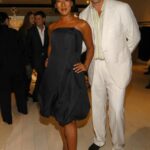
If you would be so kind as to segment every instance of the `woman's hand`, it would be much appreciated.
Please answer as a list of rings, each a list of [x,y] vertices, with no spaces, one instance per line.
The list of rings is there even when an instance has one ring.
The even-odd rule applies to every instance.
[[[87,69],[86,65],[85,65],[81,63],[76,63],[73,68],[73,70],[77,73],[79,73],[87,71]]]

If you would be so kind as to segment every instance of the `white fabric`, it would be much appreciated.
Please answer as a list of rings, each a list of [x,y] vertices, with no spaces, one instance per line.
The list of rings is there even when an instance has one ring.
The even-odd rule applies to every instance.
[[[130,80],[131,74],[131,68],[132,64],[131,59],[131,54],[137,45],[140,39],[140,34],[138,25],[134,16],[131,9],[128,4],[119,1],[113,0],[105,0],[105,7],[104,11],[103,22],[102,41],[98,43],[97,44],[101,43],[100,47],[102,47],[102,48],[107,65],[108,68],[111,75],[117,86],[121,88],[125,88],[128,84]],[[93,40],[95,40],[94,37],[94,27],[93,23],[94,23],[91,15],[90,6],[89,6],[81,12],[80,17],[82,19],[87,21],[91,27],[93,36]],[[94,64],[94,60],[93,60],[89,68],[89,76],[90,82],[92,85],[93,75],[93,71],[95,66]],[[85,47],[83,43],[83,51],[85,51]]]
[[[44,42],[45,34],[45,27],[44,25],[42,31],[37,25],[37,27],[40,37],[42,45],[43,46],[44,46]]]
[[[95,8],[91,6],[90,8],[92,19],[94,23],[93,22],[93,27],[95,30],[94,29],[95,34],[94,32],[94,38],[93,36],[94,40],[93,40],[94,42],[95,51],[94,55],[94,59],[101,59],[101,60],[105,59],[104,56],[103,51],[101,45],[102,47],[101,41],[102,43],[101,37],[102,39],[102,33],[103,23],[104,7],[104,3],[102,9],[100,16],[99,15]],[[97,44],[98,43],[100,44]]]
[[[97,145],[102,146],[105,144],[106,128],[105,130],[106,124],[106,113],[107,105],[108,103],[109,113],[109,119],[110,127],[112,135],[112,142],[114,145],[113,149],[116,150],[123,150],[124,140],[124,102],[125,88],[118,88],[114,82],[108,70],[107,65],[105,61],[97,60],[95,62],[94,74],[93,83],[91,88],[92,92],[92,107],[93,125],[95,133],[94,143]]]
[[[95,40],[95,32],[99,32],[95,30],[95,29],[90,8],[91,10],[91,6],[89,6],[80,13],[80,18],[86,20],[90,25],[92,30],[92,34],[95,45],[99,45],[99,46],[103,52],[105,60],[102,61],[93,59],[88,70],[90,83],[91,83],[92,97],[93,124],[95,133],[94,143],[100,146],[105,145],[105,137],[106,133],[105,129],[106,111],[106,107],[107,101],[109,108],[109,123],[111,130],[112,136],[113,150],[123,150],[124,140],[124,101],[125,89],[129,82],[131,77],[131,66],[132,68],[131,54],[137,45],[140,39],[140,34],[138,25],[134,16],[128,4],[119,1],[113,0],[105,0],[105,5],[103,19],[103,24],[101,41],[99,42]],[[83,42],[83,51],[85,51],[85,47]]]

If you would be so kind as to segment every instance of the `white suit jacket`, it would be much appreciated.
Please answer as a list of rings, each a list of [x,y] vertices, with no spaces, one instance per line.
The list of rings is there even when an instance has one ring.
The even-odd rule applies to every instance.
[[[102,46],[102,50],[104,54],[105,60],[107,64],[108,69],[114,81],[117,85],[117,86],[121,88],[125,88],[128,84],[130,80],[132,63],[131,54],[137,45],[140,39],[140,36],[139,27],[132,11],[129,5],[126,3],[114,0],[106,0],[104,11],[103,21],[102,40],[101,42]],[[87,21],[89,25],[90,25],[92,30],[93,41],[95,44],[94,33],[95,32],[93,24],[93,19],[91,15],[90,4],[88,7],[83,10],[80,14],[80,18]],[[92,84],[93,75],[95,70],[94,69],[95,64],[93,59],[88,70],[90,82]],[[83,50],[84,48],[86,46],[83,46]],[[98,44],[100,43],[95,43]]]

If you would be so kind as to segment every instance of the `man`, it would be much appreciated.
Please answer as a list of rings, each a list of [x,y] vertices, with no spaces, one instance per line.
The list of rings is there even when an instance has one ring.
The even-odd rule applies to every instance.
[[[95,134],[94,142],[89,148],[89,150],[98,150],[105,144],[106,128],[105,130],[106,122],[106,115],[107,101],[109,108],[109,122],[112,136],[113,150],[123,150],[125,142],[124,141],[124,102],[125,90],[129,82],[131,75],[131,69],[132,65],[131,58],[131,54],[137,45],[140,39],[140,35],[138,26],[135,18],[128,4],[119,1],[113,0],[91,0],[91,2],[87,8],[81,12],[80,17],[85,20],[90,24],[92,31],[95,50],[94,58],[89,68],[89,77],[91,85],[92,97],[92,103],[93,123]]]
[[[35,13],[35,26],[31,27],[31,28],[28,33],[27,38],[27,47],[29,54],[30,59],[28,63],[31,64],[31,65],[33,69],[37,74],[37,78],[35,86],[33,93],[33,100],[34,102],[38,101],[38,92],[41,79],[44,71],[45,65],[45,61],[47,57],[48,41],[48,30],[46,26],[45,25],[46,16],[43,11],[39,11]]]
[[[5,122],[9,124],[12,124],[11,102],[11,92],[14,92],[15,94],[17,107],[19,112],[25,114],[27,114],[27,104],[25,90],[23,70],[23,66],[22,57],[23,59],[18,43],[18,34],[16,30],[9,28],[8,29],[9,22],[9,18],[7,14],[3,12],[0,12],[0,107],[3,120]]]
[[[150,75],[150,64],[148,67],[148,70],[145,72],[143,73],[146,75]],[[147,85],[145,87],[146,89],[150,89],[150,80]]]
[[[144,72],[145,75],[149,75],[150,73],[150,66],[148,66],[148,68],[146,72]]]

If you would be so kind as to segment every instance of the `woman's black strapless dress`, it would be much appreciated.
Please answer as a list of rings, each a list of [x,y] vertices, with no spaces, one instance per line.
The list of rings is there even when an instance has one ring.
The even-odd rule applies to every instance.
[[[86,85],[85,87],[84,73],[78,73],[80,74],[75,73],[73,69],[73,65],[79,62],[80,62],[80,58],[82,46],[83,37],[80,31],[74,28],[57,28],[52,32],[50,41],[52,50],[51,54],[48,60],[48,65],[44,73],[42,81],[40,87],[40,111],[41,115],[46,117],[53,116],[55,117],[58,122],[62,125],[65,125],[73,121],[73,120],[77,120],[84,119],[87,115],[89,111],[90,107],[87,90]]]

